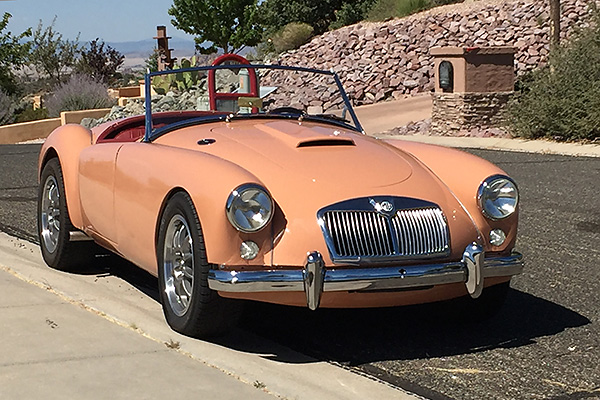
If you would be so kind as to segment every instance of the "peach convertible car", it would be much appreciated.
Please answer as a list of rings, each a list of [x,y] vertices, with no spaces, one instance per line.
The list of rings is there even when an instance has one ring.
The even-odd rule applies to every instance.
[[[503,303],[512,276],[523,271],[522,255],[513,250],[517,234],[518,192],[516,184],[501,169],[479,158],[457,150],[397,140],[379,140],[365,135],[336,73],[303,68],[236,64],[204,67],[147,74],[145,114],[102,124],[90,130],[76,124],[58,127],[45,141],[39,159],[39,234],[43,257],[51,267],[72,271],[91,259],[99,245],[119,255],[158,277],[160,296],[166,320],[174,330],[197,338],[223,333],[235,323],[244,299],[307,307],[386,307],[441,301],[468,295],[467,313],[490,314]]]

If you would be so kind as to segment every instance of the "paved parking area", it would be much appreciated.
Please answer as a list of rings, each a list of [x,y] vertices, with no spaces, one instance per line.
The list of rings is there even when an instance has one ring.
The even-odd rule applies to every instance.
[[[497,318],[482,324],[465,325],[449,319],[437,307],[427,306],[372,311],[320,310],[315,313],[306,310],[258,304],[251,305],[240,331],[265,339],[265,343],[276,343],[310,356],[307,365],[319,361],[331,361],[360,372],[377,376],[409,390],[413,390],[430,398],[479,399],[587,399],[600,398],[600,271],[598,267],[600,258],[600,199],[596,193],[600,176],[600,158],[594,158],[479,150],[469,150],[496,163],[514,177],[520,186],[522,196],[520,233],[518,248],[527,256],[525,273],[516,278],[507,305]],[[35,161],[39,145],[0,146],[0,230],[28,239],[35,238]],[[220,344],[236,351],[253,352],[257,345],[233,341]],[[298,358],[288,363],[299,363]]]

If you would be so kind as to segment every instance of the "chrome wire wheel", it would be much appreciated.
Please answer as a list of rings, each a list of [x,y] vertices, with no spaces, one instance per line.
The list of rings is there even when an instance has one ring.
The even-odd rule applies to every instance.
[[[193,294],[194,274],[194,259],[193,242],[188,223],[182,215],[176,214],[171,219],[168,224],[165,236],[163,252],[164,273],[162,277],[164,281],[165,294],[166,294],[170,308],[179,317],[183,316],[189,309]]]
[[[41,234],[44,246],[45,246],[49,253],[54,253],[57,248],[60,232],[60,193],[57,181],[53,175],[49,175],[44,183],[42,194],[41,203],[40,224],[41,222]]]

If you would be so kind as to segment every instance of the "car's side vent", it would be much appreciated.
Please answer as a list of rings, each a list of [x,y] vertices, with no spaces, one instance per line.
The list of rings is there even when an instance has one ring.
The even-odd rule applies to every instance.
[[[354,140],[342,138],[338,139],[331,138],[333,139],[325,139],[311,140],[300,142],[297,146],[297,148],[310,147],[319,147],[342,146],[355,146]]]

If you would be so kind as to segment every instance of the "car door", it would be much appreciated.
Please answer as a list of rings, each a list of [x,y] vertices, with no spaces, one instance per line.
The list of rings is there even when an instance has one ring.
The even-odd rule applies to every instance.
[[[80,198],[85,230],[100,236],[113,244],[117,244],[114,205],[115,162],[119,151],[124,143],[102,143],[88,147],[81,152],[79,163],[79,178]]]

